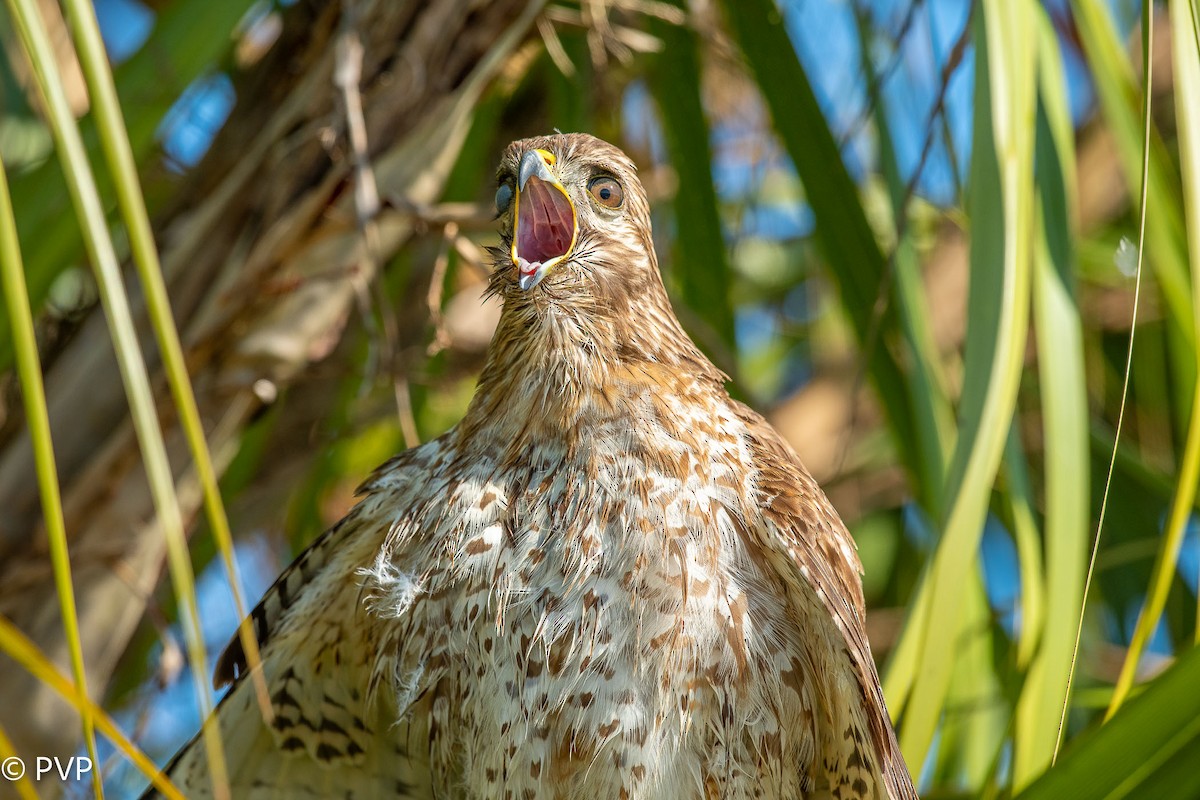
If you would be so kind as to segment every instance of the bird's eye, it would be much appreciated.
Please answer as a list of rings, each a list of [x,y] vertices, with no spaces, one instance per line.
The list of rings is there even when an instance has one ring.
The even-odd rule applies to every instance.
[[[498,187],[495,197],[495,203],[498,214],[502,214],[506,212],[511,204],[514,193],[511,183],[505,182]]]
[[[607,176],[601,176],[592,179],[588,185],[588,191],[597,202],[610,209],[618,209],[623,205],[624,195],[622,187],[614,178]]]

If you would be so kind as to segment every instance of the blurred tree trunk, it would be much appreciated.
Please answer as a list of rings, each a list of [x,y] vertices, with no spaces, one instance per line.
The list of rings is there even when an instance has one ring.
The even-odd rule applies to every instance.
[[[202,163],[182,181],[156,223],[163,263],[199,403],[219,470],[228,465],[252,416],[335,348],[351,316],[369,308],[374,269],[408,240],[419,222],[412,211],[436,201],[462,144],[480,94],[494,77],[515,66],[515,56],[544,0],[441,0],[360,0],[355,4],[305,0],[282,9],[279,37],[253,65],[234,75],[238,104]],[[90,689],[101,697],[159,579],[164,551],[102,314],[96,308],[48,366],[47,380]],[[0,540],[0,610],[66,669],[66,652],[40,517],[28,437],[17,425],[0,445],[0,503],[6,522]],[[23,756],[69,755],[78,744],[78,726],[75,711],[0,655],[0,720]],[[348,142],[342,91],[335,86],[339,32],[349,32],[363,44],[360,88],[371,164],[381,197],[397,199],[373,217],[378,237],[373,259],[365,257],[355,198],[353,153]],[[160,369],[156,383],[185,518],[195,518],[201,500]],[[356,22],[343,29],[343,8],[352,8]]]

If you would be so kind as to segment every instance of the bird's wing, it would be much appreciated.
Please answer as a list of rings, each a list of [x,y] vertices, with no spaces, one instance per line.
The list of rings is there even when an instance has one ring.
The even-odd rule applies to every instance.
[[[833,646],[843,645],[851,664],[856,686],[847,687],[849,695],[840,700],[861,703],[866,713],[867,731],[848,730],[844,737],[847,753],[842,764],[842,774],[853,777],[855,770],[845,768],[856,761],[854,738],[869,738],[871,751],[879,754],[875,765],[864,764],[862,778],[868,785],[881,780],[892,800],[916,800],[916,794],[892,727],[865,631],[865,606],[861,585],[861,564],[854,541],[832,505],[791,448],[759,414],[740,404],[736,404],[739,416],[746,425],[755,465],[758,500],[767,523],[755,542],[767,564],[787,588],[794,612],[802,618],[832,623],[826,634]],[[823,609],[826,614],[804,612]]]
[[[232,797],[236,800],[267,800],[271,798],[428,798],[432,795],[428,757],[428,715],[421,701],[399,713],[390,690],[372,691],[377,645],[375,627],[366,622],[359,569],[370,562],[386,535],[388,524],[363,508],[380,506],[366,501],[316,541],[282,573],[251,614],[274,719],[266,723],[240,641],[235,637],[217,662],[214,684],[234,683],[216,711]],[[164,770],[189,800],[214,797],[203,736],[199,733]]]

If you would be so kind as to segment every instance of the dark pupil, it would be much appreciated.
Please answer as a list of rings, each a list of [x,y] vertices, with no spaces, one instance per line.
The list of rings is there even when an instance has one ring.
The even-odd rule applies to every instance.
[[[610,199],[612,194],[611,189],[606,187],[600,190],[599,194],[602,200],[606,200]]]

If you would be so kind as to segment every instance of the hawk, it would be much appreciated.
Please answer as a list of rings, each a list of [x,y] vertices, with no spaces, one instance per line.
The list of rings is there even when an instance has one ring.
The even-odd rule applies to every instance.
[[[501,158],[496,199],[503,230],[490,290],[504,305],[476,392],[462,421],[441,437],[392,458],[363,483],[360,503],[280,575],[252,614],[274,717],[265,722],[236,637],[216,663],[215,684],[234,684],[217,710],[234,798],[838,798],[916,798],[890,722],[864,628],[865,611],[856,546],[836,511],[785,441],[754,411],[729,397],[724,376],[693,344],[674,315],[657,268],[647,198],[630,159],[614,146],[583,133],[515,141]],[[202,741],[193,740],[165,770],[189,798],[213,797]]]

